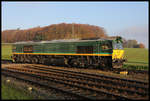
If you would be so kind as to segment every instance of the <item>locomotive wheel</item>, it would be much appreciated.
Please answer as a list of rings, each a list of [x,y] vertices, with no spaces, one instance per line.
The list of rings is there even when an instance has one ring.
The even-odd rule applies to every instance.
[[[81,63],[80,66],[82,68],[86,68],[87,67],[85,63]]]
[[[33,64],[39,63],[38,62],[38,61],[35,57],[31,60]]]
[[[19,59],[17,57],[15,60],[16,63],[19,63]]]
[[[34,63],[38,63],[38,59],[36,57],[34,61],[36,62]]]
[[[123,64],[124,63],[116,63],[114,64],[113,62],[113,66],[112,64],[113,68],[122,68]]]
[[[77,67],[78,66],[78,62],[77,59],[70,59],[68,62],[69,65],[73,67]]]
[[[17,63],[21,63],[21,59],[20,56],[18,56],[17,61]]]
[[[34,64],[35,63],[35,59],[34,58],[31,60],[32,64]]]
[[[78,59],[80,69],[81,68],[87,68],[88,64],[88,62],[84,59]]]
[[[112,63],[111,58],[101,58],[101,59],[99,64],[101,69],[107,69],[112,68]]]

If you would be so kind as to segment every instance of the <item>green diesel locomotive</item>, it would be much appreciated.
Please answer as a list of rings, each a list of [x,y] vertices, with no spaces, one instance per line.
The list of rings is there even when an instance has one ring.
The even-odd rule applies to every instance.
[[[13,54],[12,59],[14,62],[21,63],[37,63],[42,64],[59,65],[84,68],[92,67],[103,68],[119,68],[123,65],[124,59],[123,54],[124,56],[124,51],[123,49],[121,40],[115,39],[117,40],[100,39],[96,39],[98,40],[55,40],[51,41],[31,42],[18,42],[13,44]]]

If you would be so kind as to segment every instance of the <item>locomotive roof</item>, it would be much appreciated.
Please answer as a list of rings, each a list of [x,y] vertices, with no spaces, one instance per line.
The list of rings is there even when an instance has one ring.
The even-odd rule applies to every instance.
[[[83,42],[96,41],[103,41],[112,40],[110,39],[104,39],[90,40],[85,40],[73,39],[70,39],[66,40],[57,40],[45,41],[41,41],[37,42],[33,41],[27,41],[17,42],[13,44],[35,44],[48,43],[54,43],[67,42]]]

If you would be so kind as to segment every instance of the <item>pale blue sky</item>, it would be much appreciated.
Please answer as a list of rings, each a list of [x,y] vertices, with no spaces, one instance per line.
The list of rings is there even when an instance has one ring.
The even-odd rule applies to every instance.
[[[146,33],[143,35],[148,35],[148,6],[148,2],[2,2],[2,30],[11,29],[18,29],[16,28],[26,29],[41,26],[41,27],[53,24],[63,23],[77,23],[94,25],[102,27],[105,29],[108,35],[121,35],[125,33],[127,32],[125,31],[126,29],[130,35],[131,30],[134,34],[137,32],[136,27],[137,29],[141,28],[145,30],[140,34]],[[145,37],[148,43],[148,37]],[[124,36],[128,38],[128,34]],[[139,41],[141,40],[142,41],[144,39],[138,39]]]

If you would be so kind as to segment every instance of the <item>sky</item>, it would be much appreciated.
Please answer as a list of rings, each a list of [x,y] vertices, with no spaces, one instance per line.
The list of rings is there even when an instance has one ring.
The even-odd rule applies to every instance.
[[[80,2],[58,2],[54,1],[56,2],[2,2],[2,18],[1,16],[2,22],[2,30],[15,29],[19,28],[22,29],[26,29],[35,27],[39,26],[42,27],[47,26],[52,24],[67,23],[75,23],[86,24],[95,25],[101,27],[105,29],[107,35],[112,36],[119,35],[124,37],[127,39],[135,39],[139,42],[142,42],[147,48],[148,46],[148,24],[149,26],[148,19],[149,16],[148,11],[148,2]]]

